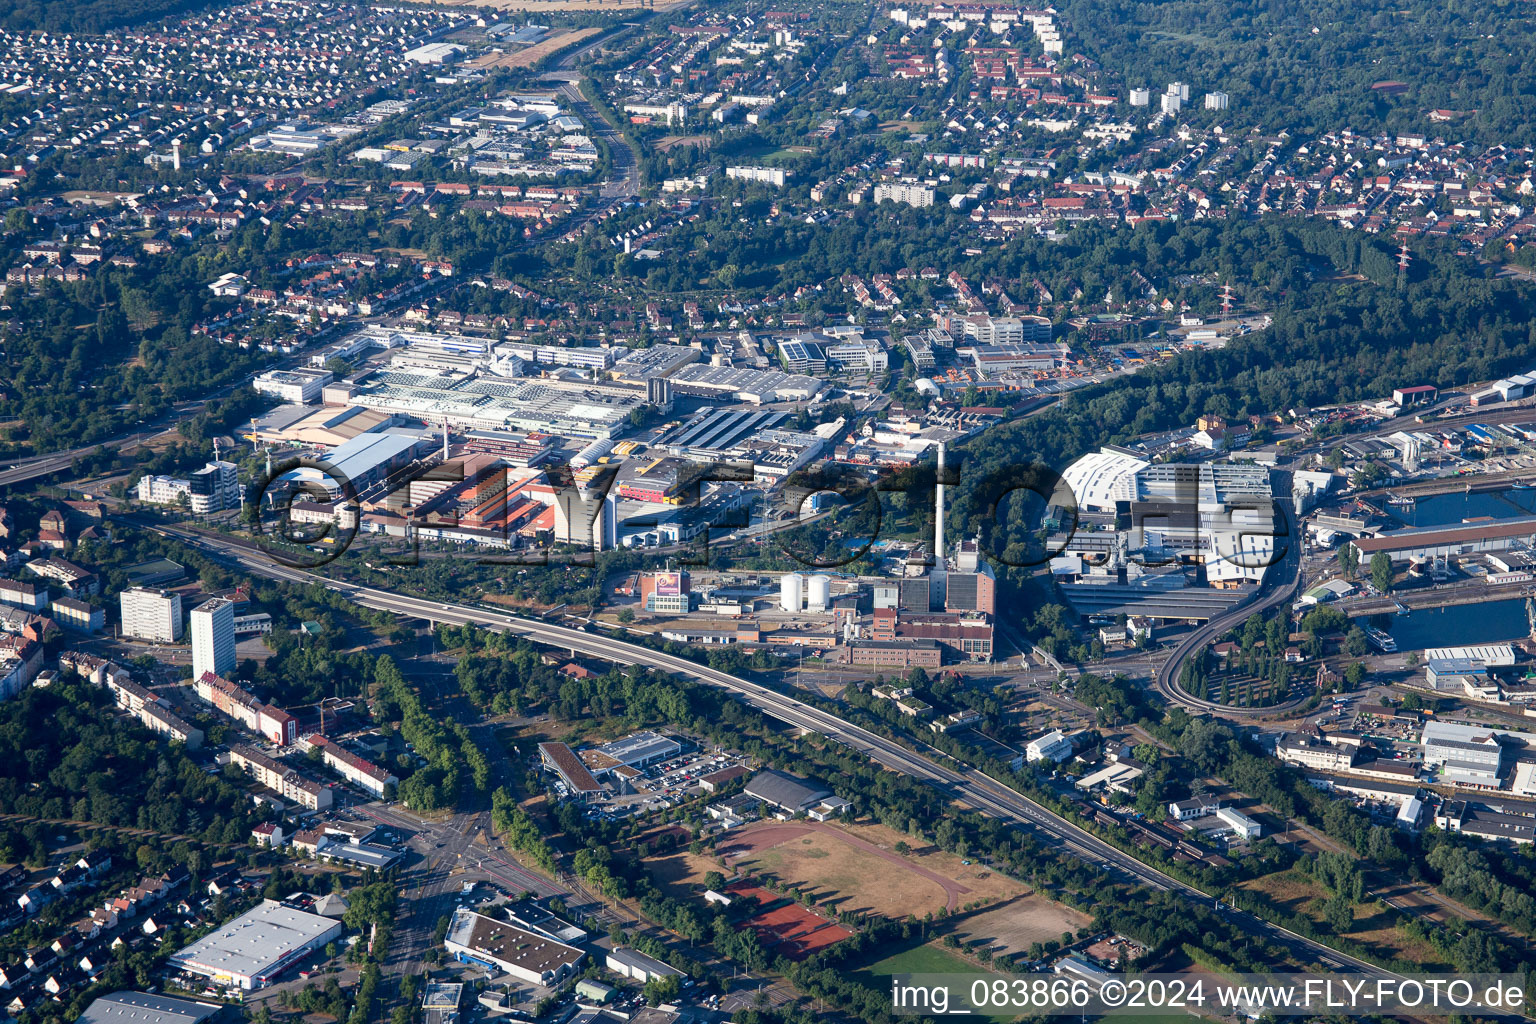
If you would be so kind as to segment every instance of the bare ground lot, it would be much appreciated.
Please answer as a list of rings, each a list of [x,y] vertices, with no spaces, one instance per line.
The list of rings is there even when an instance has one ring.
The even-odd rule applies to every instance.
[[[582,29],[558,31],[535,45],[511,53],[501,54],[487,54],[470,62],[471,66],[482,68],[520,68],[532,66],[549,54],[570,45],[576,44],[600,31],[598,27],[587,27]]]
[[[661,152],[665,152],[677,146],[690,145],[707,148],[713,140],[707,135],[668,135],[657,141],[655,148]]]
[[[956,925],[955,933],[963,945],[983,943],[997,951],[999,947],[1010,953],[1027,951],[1034,943],[1060,939],[1064,932],[1074,933],[1092,923],[1090,916],[1036,894],[1030,893],[964,918]]]
[[[903,836],[879,825],[767,822],[727,834],[719,842],[715,855],[695,856],[683,851],[647,862],[661,883],[695,893],[709,870],[738,871],[802,887],[832,909],[871,912],[894,918],[918,916],[981,902],[1012,899],[1027,890],[1019,883],[930,846],[899,855],[894,848]]]
[[[1429,965],[1445,966],[1439,955],[1429,944],[1412,938],[1396,927],[1394,915],[1381,910],[1370,902],[1355,908],[1355,924],[1347,935],[1384,955],[1404,957]],[[1246,881],[1238,887],[1263,895],[1271,905],[1321,923],[1323,905],[1329,893],[1321,884],[1293,870]]]

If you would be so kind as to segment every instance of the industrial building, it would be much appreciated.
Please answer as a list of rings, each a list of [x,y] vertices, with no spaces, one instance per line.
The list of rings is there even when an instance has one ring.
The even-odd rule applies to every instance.
[[[145,993],[123,990],[102,996],[91,1002],[76,1020],[76,1024],[200,1024],[224,1010],[224,1005],[165,996],[157,993]]]
[[[787,373],[777,370],[695,364],[683,366],[670,376],[675,393],[679,395],[745,402],[751,404],[808,401],[820,394],[827,387],[821,379],[802,373]]]
[[[1446,800],[1435,817],[1435,824],[1446,831],[1462,833],[1483,839],[1503,840],[1520,845],[1529,845],[1536,841],[1536,817],[1498,812],[1482,804],[1467,800]]]
[[[1059,730],[1053,730],[1027,743],[1025,751],[1025,762],[1048,761],[1054,763],[1060,763],[1072,755],[1073,743]]]
[[[545,986],[558,984],[574,973],[586,954],[579,949],[460,907],[454,911],[445,939],[445,948],[458,962],[478,964],[508,974],[527,984]]]
[[[306,405],[320,401],[324,386],[336,378],[330,370],[303,367],[291,370],[274,369],[258,375],[252,382],[252,388],[259,393],[269,395],[289,404]]]
[[[351,497],[386,478],[407,465],[418,455],[431,447],[432,442],[419,431],[386,430],[360,434],[331,449],[324,461],[331,480],[325,480],[319,471],[302,468],[285,473],[280,479],[292,483],[318,483],[334,498]],[[350,486],[351,494],[345,493]]]
[[[665,447],[676,455],[707,459],[724,458],[736,451],[760,431],[772,429],[790,418],[788,413],[711,409],[686,423],[664,441]]]
[[[944,611],[953,613],[972,612],[994,615],[996,610],[996,579],[992,567],[982,559],[978,539],[962,540],[957,546],[947,575],[944,593]]]
[[[827,372],[827,358],[822,346],[811,336],[781,339],[777,346],[779,360],[789,374],[821,375]]]
[[[902,616],[895,610],[877,608],[871,634],[874,639],[927,640],[935,641],[963,660],[976,661],[990,660],[993,651],[994,627],[985,617],[945,613],[916,613]]]
[[[1422,757],[1425,768],[1438,767],[1441,783],[1486,789],[1500,788],[1505,766],[1527,750],[1530,742],[1536,735],[1437,721],[1427,722],[1421,736]]]
[[[1075,507],[1081,512],[1113,513],[1118,503],[1136,500],[1136,475],[1150,463],[1146,456],[1113,446],[1105,446],[1099,452],[1087,454],[1073,462],[1061,475],[1067,492],[1058,491],[1052,498],[1053,504]]]
[[[1216,812],[1216,817],[1229,826],[1236,835],[1245,840],[1253,840],[1261,837],[1263,833],[1263,826],[1261,822],[1233,808],[1219,808]]]
[[[1062,540],[1062,554],[1102,557],[1104,563],[1091,584],[1123,585],[1134,582],[1115,571],[1130,567],[1139,578],[1142,568],[1183,564],[1203,565],[1206,582],[1216,588],[1234,588],[1259,582],[1275,558],[1277,534],[1282,526],[1276,516],[1268,468],[1238,463],[1152,464],[1141,454],[1110,446],[1076,460],[1062,475],[1062,484],[1051,498],[1052,509],[1073,509],[1072,513],[1052,512],[1057,519],[1128,514],[1128,527],[1116,533],[1080,529]],[[1198,618],[1202,615],[1161,614],[1127,606],[1134,602],[1115,600],[1115,610],[1175,618]],[[1176,590],[1185,586],[1170,579],[1138,585]]]
[[[1280,736],[1275,749],[1276,756],[1283,761],[1311,769],[1333,772],[1346,771],[1352,767],[1358,755],[1358,748],[1352,745],[1329,743],[1325,737],[1309,733],[1294,733]]]
[[[643,574],[640,580],[640,599],[643,610],[664,614],[686,614],[691,606],[690,580],[687,572],[657,572]]]
[[[616,947],[606,955],[605,965],[620,976],[644,983],[654,978],[683,977],[683,972],[663,962],[629,947]]]
[[[342,934],[343,926],[340,921],[291,908],[276,900],[266,899],[258,906],[193,943],[169,958],[169,965],[178,970],[209,979],[213,984],[245,990],[263,989],[308,953]]]
[[[643,462],[627,462],[622,465],[614,490],[618,497],[628,500],[660,504],[681,504],[696,485],[702,469],[679,458],[664,457]]]
[[[847,643],[844,654],[847,664],[858,666],[872,666],[906,668],[917,667],[928,669],[939,668],[942,664],[942,650],[935,640],[852,640]]]
[[[647,403],[645,390],[627,385],[547,378],[527,379],[482,374],[473,369],[438,369],[418,365],[378,371],[357,380],[348,403],[388,413],[400,413],[473,430],[536,431],[586,438],[613,437],[627,427],[629,414]]]
[[[1349,541],[1360,554],[1362,561],[1368,561],[1376,552],[1385,552],[1396,561],[1428,562],[1433,559],[1499,552],[1536,543],[1536,515],[1505,519],[1412,528],[1355,538]]]

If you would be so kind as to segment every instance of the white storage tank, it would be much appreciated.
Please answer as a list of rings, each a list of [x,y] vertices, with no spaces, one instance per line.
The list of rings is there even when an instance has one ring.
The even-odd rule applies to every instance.
[[[781,610],[791,613],[800,613],[803,609],[804,579],[800,573],[787,573],[781,579],[781,589],[780,604]]]
[[[807,610],[811,612],[825,612],[830,605],[830,594],[831,578],[823,574],[809,576],[808,583]]]

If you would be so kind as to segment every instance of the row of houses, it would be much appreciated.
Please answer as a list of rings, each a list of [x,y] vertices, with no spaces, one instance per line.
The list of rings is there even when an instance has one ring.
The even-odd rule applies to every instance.
[[[205,737],[202,730],[190,724],[169,710],[169,703],[134,681],[127,670],[110,661],[76,651],[66,651],[59,656],[60,667],[72,670],[89,682],[107,687],[113,694],[118,706],[152,731],[184,743],[191,749],[200,749]]]
[[[197,696],[250,731],[258,734],[279,747],[291,744],[296,740],[297,719],[283,710],[261,701],[234,682],[206,671],[193,683]]]
[[[367,791],[376,798],[383,799],[390,788],[398,785],[399,778],[384,768],[348,750],[322,735],[314,734],[304,740],[302,745],[309,749],[318,750],[324,763],[351,783]]]
[[[175,889],[188,881],[186,868],[178,867],[158,875],[148,876],[97,906],[58,935],[50,944],[30,948],[20,962],[0,964],[0,989],[14,994],[6,1009],[13,1017],[27,1009],[53,1001],[84,983],[95,979],[108,962],[109,952],[100,948],[103,937],[142,913],[145,917],[136,927],[146,935],[158,934],[164,924],[149,912],[165,903]],[[111,860],[103,855],[85,855],[65,870],[77,874],[76,889],[104,875],[111,868]],[[120,930],[107,948],[114,951],[127,941]]]
[[[241,743],[230,743],[227,754],[220,757],[236,765],[253,777],[262,785],[277,792],[285,799],[299,804],[312,811],[329,809],[333,803],[333,794],[329,787],[303,774],[257,749]]]

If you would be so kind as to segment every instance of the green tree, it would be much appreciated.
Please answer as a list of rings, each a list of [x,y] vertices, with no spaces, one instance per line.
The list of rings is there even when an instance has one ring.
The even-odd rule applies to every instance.
[[[1370,565],[1370,573],[1373,584],[1383,593],[1390,591],[1393,575],[1392,559],[1387,552],[1377,552],[1371,556]]]
[[[1353,543],[1346,543],[1338,549],[1338,559],[1345,576],[1352,577],[1358,573],[1359,565],[1359,551]]]

